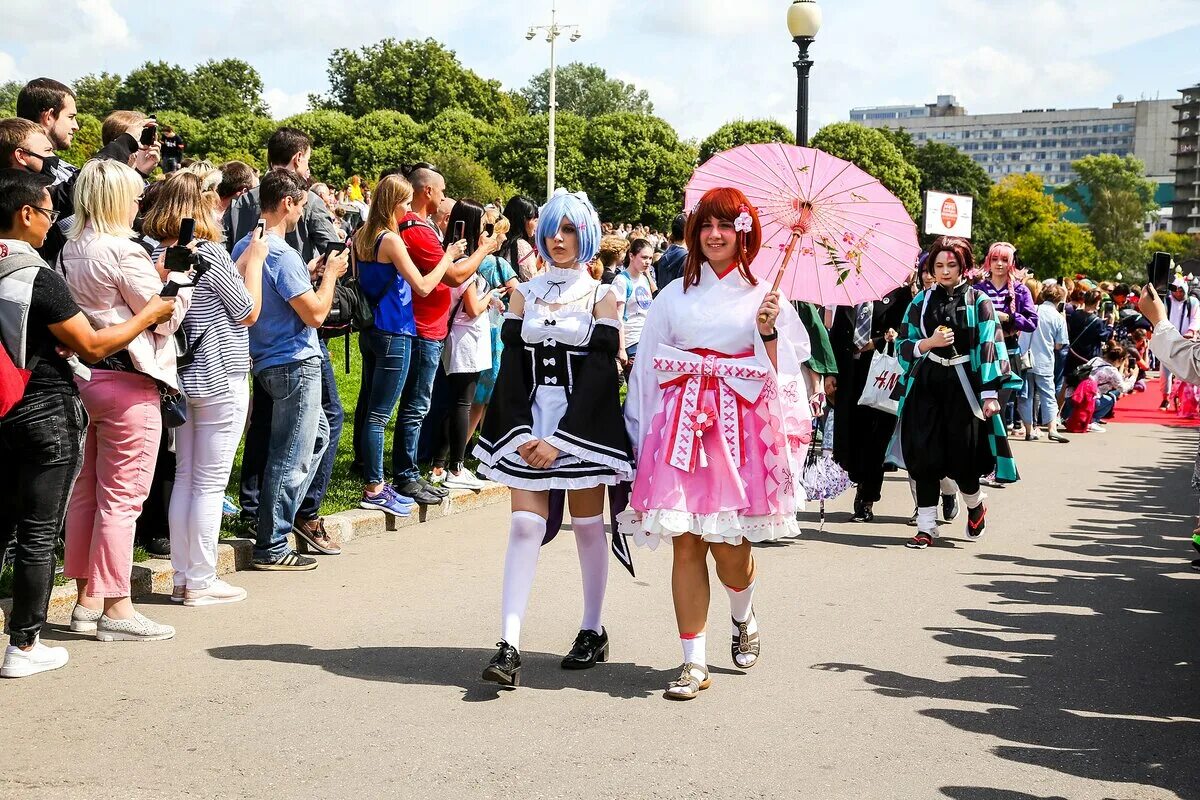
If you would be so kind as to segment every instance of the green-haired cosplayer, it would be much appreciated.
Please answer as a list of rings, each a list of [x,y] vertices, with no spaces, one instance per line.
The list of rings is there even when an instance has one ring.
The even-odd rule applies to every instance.
[[[974,261],[968,241],[955,237],[938,237],[925,264],[935,283],[915,297],[907,311],[897,353],[904,373],[899,389],[903,394],[898,411],[899,419],[888,460],[907,469],[917,488],[917,534],[905,545],[922,550],[939,535],[936,523],[941,479],[950,478],[957,481],[968,509],[966,536],[974,540],[984,533],[986,506],[979,479],[994,470],[1000,482],[1014,482],[1019,478],[1005,434],[996,393],[1002,388],[1015,388],[1021,380],[1011,372],[1008,356],[991,301],[965,281]]]

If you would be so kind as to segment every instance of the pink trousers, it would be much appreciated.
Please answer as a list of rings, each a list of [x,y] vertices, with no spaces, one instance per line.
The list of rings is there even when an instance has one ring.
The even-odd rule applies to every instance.
[[[151,379],[138,373],[93,370],[91,381],[76,381],[89,418],[82,468],[72,492],[66,519],[64,576],[88,581],[87,594],[93,597],[129,597],[136,521],[149,493],[162,433],[162,422],[157,384]]]

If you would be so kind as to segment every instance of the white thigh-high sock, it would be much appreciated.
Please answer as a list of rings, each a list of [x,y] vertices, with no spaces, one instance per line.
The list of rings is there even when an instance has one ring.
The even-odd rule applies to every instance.
[[[959,488],[957,484],[953,479],[947,478],[943,478],[940,482],[940,493],[943,495],[953,495],[959,493]]]
[[[748,586],[740,590],[725,585],[730,602],[731,615],[734,623],[744,623],[750,621],[747,630],[748,634],[757,633],[757,620],[751,618],[752,612],[752,604],[756,581],[752,581]],[[736,624],[733,624],[733,636],[739,635],[739,630]]]
[[[918,531],[930,534],[935,537],[938,535],[937,520],[937,506],[931,507],[919,507],[917,510],[917,523]]]
[[[979,506],[986,497],[982,489],[971,495],[963,495],[966,505],[969,509],[973,509]]]
[[[583,598],[584,602],[581,629],[591,630],[599,634],[602,630],[602,611],[608,577],[609,559],[609,549],[603,514],[590,517],[572,517],[571,522],[575,535],[582,576]]]
[[[502,639],[514,648],[520,649],[519,642],[522,622],[533,583],[541,545],[545,535],[546,519],[532,512],[514,511],[511,518],[509,540],[505,560],[501,603]]]
[[[683,651],[684,662],[694,664],[702,668],[706,668],[705,638],[705,633],[702,632],[694,634],[681,634],[680,638]]]

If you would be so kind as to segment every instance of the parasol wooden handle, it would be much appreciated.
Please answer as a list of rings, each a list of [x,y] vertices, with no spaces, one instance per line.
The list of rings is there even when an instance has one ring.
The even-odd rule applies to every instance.
[[[780,285],[790,263],[795,248],[801,237],[801,231],[794,229],[784,254],[783,260],[777,271],[772,287],[772,292],[778,292]],[[758,314],[758,320],[759,324],[768,322],[768,315],[764,314]]]

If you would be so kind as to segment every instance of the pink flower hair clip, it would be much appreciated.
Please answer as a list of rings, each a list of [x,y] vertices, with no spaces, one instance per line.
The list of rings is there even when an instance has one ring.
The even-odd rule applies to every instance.
[[[744,204],[739,207],[740,215],[734,220],[734,227],[736,232],[741,232],[748,233],[752,231],[753,225],[753,220],[750,214],[749,208]]]

